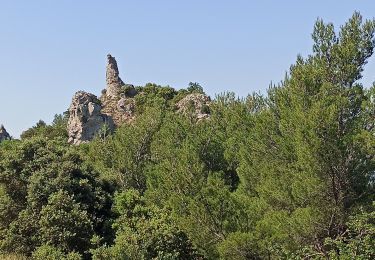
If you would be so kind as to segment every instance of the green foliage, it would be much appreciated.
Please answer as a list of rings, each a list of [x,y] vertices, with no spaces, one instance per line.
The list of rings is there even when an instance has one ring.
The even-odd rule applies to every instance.
[[[154,154],[153,163],[148,168],[147,182],[149,186],[146,192],[147,199],[158,205],[169,205],[179,225],[184,229],[195,244],[208,257],[217,258],[216,244],[224,239],[227,234],[241,225],[242,208],[230,192],[237,186],[236,174],[224,157],[225,151],[222,145],[222,134],[208,122],[199,124],[193,124],[186,118],[171,114],[166,119],[151,145],[151,154]]]
[[[74,196],[75,201],[80,208],[87,213],[90,224],[98,234],[109,234],[110,230],[106,227],[111,205],[109,194],[106,190],[106,184],[95,177],[95,173],[88,166],[83,164],[79,153],[67,144],[65,140],[47,140],[39,137],[28,139],[22,142],[15,141],[1,149],[0,172],[1,198],[2,202],[0,214],[1,224],[0,239],[2,250],[30,254],[42,241],[50,239],[40,230],[54,230],[47,222],[40,221],[44,217],[50,219],[51,215],[45,216],[47,209],[53,208],[54,204],[49,204],[52,195],[60,191]],[[72,250],[67,245],[59,244],[66,251]],[[57,229],[55,236],[63,236],[63,232],[59,233]],[[83,241],[80,248],[82,253],[85,249]],[[89,241],[91,237],[84,238]],[[78,245],[71,245],[73,248]],[[56,228],[66,228],[62,226]]]
[[[325,25],[319,20],[316,25],[313,36],[315,42],[313,55],[304,60],[299,56],[296,65],[292,66],[290,74],[280,86],[271,88],[267,102],[268,109],[261,111],[255,119],[254,129],[247,135],[247,145],[242,148],[239,172],[241,183],[240,192],[254,198],[247,207],[258,208],[258,219],[255,232],[262,237],[262,247],[270,252],[275,244],[292,251],[304,244],[312,244],[324,251],[323,239],[316,238],[335,237],[343,232],[345,222],[352,206],[372,200],[374,189],[368,185],[375,166],[372,153],[363,148],[375,139],[366,125],[368,109],[364,107],[368,99],[365,88],[355,81],[361,78],[362,67],[373,50],[374,22],[364,22],[356,12],[348,23],[342,27],[338,37],[334,34],[333,25]]]
[[[220,255],[220,259],[227,260],[233,260],[260,259],[259,254],[259,249],[257,245],[256,238],[252,234],[248,233],[243,233],[237,232],[239,233],[231,233],[218,247]]]
[[[375,202],[374,206],[370,212],[363,211],[351,217],[350,218],[347,224],[347,228],[345,232],[335,239],[327,238],[325,242],[326,246],[330,247],[328,254],[331,259],[375,259],[375,212],[374,208],[375,206]]]
[[[32,255],[32,259],[38,260],[42,259],[49,260],[79,260],[83,258],[77,253],[73,252],[66,254],[61,250],[58,248],[48,245],[44,245],[39,247],[34,251]]]
[[[137,119],[137,123],[133,125],[124,125],[117,129],[116,134],[104,140],[100,139],[94,141],[87,148],[88,159],[102,175],[103,178],[108,180],[121,189],[132,188],[143,190],[146,188],[144,169],[150,160],[150,145],[154,135],[160,126],[162,118],[162,112],[158,110],[149,110]]]
[[[172,99],[174,98],[177,93],[174,89],[168,86],[164,87],[153,83],[149,83],[142,87],[138,87],[137,90],[139,94],[135,96],[136,112],[139,114],[144,112],[147,107],[153,107],[161,109],[167,109],[173,105]]]
[[[83,252],[89,249],[89,242],[93,234],[93,227],[87,212],[81,208],[79,204],[74,201],[73,197],[69,195],[67,191],[60,190],[49,197],[47,205],[43,207],[40,213],[39,226],[40,238],[42,243],[57,246],[66,252],[75,251],[79,251]]]
[[[26,256],[17,254],[0,254],[0,259],[7,260],[27,260],[28,258]]]
[[[130,189],[126,192],[120,193],[116,196],[114,209],[119,216],[114,225],[116,232],[115,244],[110,247],[94,250],[94,259],[103,259],[107,258],[114,259],[199,259],[199,257],[185,233],[176,226],[167,210],[159,209],[154,206],[147,206],[138,191]]]
[[[0,257],[16,254],[37,259],[375,259],[375,219],[373,202],[375,198],[375,85],[367,89],[359,81],[368,58],[373,54],[375,21],[366,21],[356,12],[351,19],[336,32],[334,26],[317,20],[312,35],[314,42],[312,54],[306,58],[299,57],[282,82],[276,86],[271,86],[265,96],[255,93],[241,100],[233,93],[222,93],[201,111],[210,113],[209,119],[196,121],[175,111],[176,103],[190,93],[205,93],[198,83],[190,83],[188,89],[177,90],[152,84],[136,88],[138,95],[128,100],[135,103],[137,114],[135,120],[118,128],[112,134],[104,127],[96,139],[90,143],[71,147],[67,142],[66,130],[67,114],[56,116],[51,126],[41,121],[23,133],[21,140],[11,140],[0,143]],[[134,91],[129,85],[123,92]]]
[[[69,116],[68,110],[63,114],[58,115],[56,114],[53,121],[51,125],[47,125],[43,120],[39,120],[36,124],[36,125],[23,132],[21,135],[21,139],[28,139],[36,136],[40,136],[49,139],[59,138],[61,137],[65,138],[68,136],[67,129],[67,124]]]
[[[200,93],[204,94],[204,93],[203,89],[199,83],[195,82],[190,82],[188,87],[187,90],[188,92],[193,93]]]
[[[334,238],[325,238],[324,244],[327,249],[325,252],[320,252],[322,251],[312,246],[308,246],[296,252],[287,252],[286,256],[291,259],[345,259],[374,259],[375,255],[375,210],[374,212],[375,203],[367,209],[361,208],[354,214],[350,216],[348,222],[347,220],[345,231]]]

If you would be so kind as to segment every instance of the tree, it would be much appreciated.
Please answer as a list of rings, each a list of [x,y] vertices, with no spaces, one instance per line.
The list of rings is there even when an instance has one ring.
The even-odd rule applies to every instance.
[[[173,108],[174,103],[173,100],[177,93],[174,89],[168,86],[162,86],[152,83],[148,83],[143,87],[138,87],[137,90],[140,94],[135,96],[135,105],[137,114],[142,114],[148,109],[152,108],[161,109],[167,110]]]
[[[375,217],[374,213],[375,189],[375,85],[367,89],[360,82],[363,69],[374,49],[375,21],[366,21],[356,12],[351,19],[336,32],[334,26],[317,20],[312,35],[314,42],[312,54],[305,58],[299,56],[284,80],[277,85],[271,85],[266,96],[254,93],[245,98],[237,98],[234,93],[225,93],[218,96],[209,105],[209,118],[196,121],[187,109],[187,116],[176,112],[176,102],[187,95],[204,91],[198,83],[190,83],[188,89],[178,90],[153,84],[137,88],[139,94],[127,100],[136,104],[136,117],[132,122],[119,127],[110,135],[105,127],[91,143],[71,147],[67,142],[66,130],[67,114],[58,116],[50,126],[41,121],[24,133],[21,140],[11,140],[0,143],[0,256],[14,253],[37,259],[298,259],[375,259]]]
[[[116,195],[114,209],[119,216],[113,225],[116,230],[116,235],[115,244],[110,247],[97,249],[93,251],[94,259],[102,259],[106,258],[117,259],[201,259],[195,250],[186,234],[177,227],[173,221],[168,211],[162,210],[154,206],[147,206],[137,190],[129,190]]]
[[[294,250],[302,245],[312,244],[323,253],[327,250],[324,244],[324,237],[334,237],[345,232],[345,223],[352,208],[370,200],[374,191],[370,180],[374,170],[374,154],[367,149],[369,143],[374,143],[374,136],[367,126],[368,114],[368,97],[364,88],[358,81],[365,65],[374,48],[374,39],[375,21],[364,22],[359,14],[355,13],[351,19],[343,26],[337,37],[332,24],[325,24],[318,19],[313,32],[314,46],[314,53],[306,59],[298,57],[296,64],[291,67],[290,73],[279,86],[270,88],[267,101],[267,109],[260,111],[254,122],[255,128],[248,134],[246,142],[241,150],[241,160],[239,171],[241,182],[239,193],[248,198],[248,207],[255,210],[256,226],[253,234],[259,237],[259,242],[266,255],[277,247]]]
[[[328,252],[328,256],[332,259],[375,259],[375,213],[374,206],[375,208],[375,203],[373,203],[373,207],[368,212],[362,208],[360,212],[350,217],[345,232],[334,239],[327,238],[325,242],[326,246],[331,249]]]
[[[203,89],[199,83],[195,82],[189,82],[189,87],[188,85],[187,91],[191,93],[200,93],[204,94],[204,93]]]
[[[194,244],[206,258],[214,259],[218,257],[217,244],[224,240],[227,234],[235,230],[241,223],[243,213],[240,204],[231,194],[233,182],[232,173],[224,156],[224,150],[220,138],[222,133],[209,121],[196,124],[181,115],[169,114],[151,144],[152,163],[147,168],[147,178],[148,188],[145,195],[148,201],[160,207],[165,206],[171,209],[174,218],[179,227],[186,232]]]
[[[145,167],[150,162],[150,146],[155,133],[159,128],[162,121],[163,113],[159,110],[147,110],[143,115],[139,116],[134,124],[121,126],[116,132],[114,136],[109,137],[104,140],[98,139],[87,146],[87,154],[88,159],[94,166],[97,171],[102,173],[102,177],[112,182],[121,189],[134,188],[143,192],[146,187]]]
[[[51,125],[47,125],[43,120],[39,120],[36,124],[36,125],[28,129],[21,134],[21,139],[27,139],[38,136],[50,139],[59,138],[66,138],[68,137],[67,128],[67,124],[69,116],[69,112],[68,111],[64,113],[59,115],[56,114],[53,121]]]
[[[1,157],[0,164],[0,198],[3,203],[0,208],[0,232],[1,250],[8,252],[16,252],[28,255],[37,247],[41,245],[40,220],[43,208],[47,205],[51,195],[62,190],[74,197],[77,204],[85,211],[96,234],[102,236],[106,236],[106,241],[111,239],[111,230],[107,222],[109,222],[111,204],[110,187],[98,178],[98,174],[92,170],[91,166],[83,162],[79,151],[75,147],[70,147],[64,139],[56,139],[50,140],[39,137],[35,137],[21,141],[15,141],[0,148]],[[56,232],[56,236],[62,235]]]
[[[60,248],[66,253],[73,251],[84,253],[89,249],[90,244],[90,240],[93,235],[93,228],[88,213],[84,210],[81,207],[68,192],[61,190],[49,197],[47,205],[43,207],[40,213],[39,228],[41,242],[50,245]]]
[[[66,254],[60,249],[49,245],[44,245],[39,247],[34,251],[32,255],[32,259],[38,260],[42,259],[55,260],[78,260],[82,259],[81,255],[75,252],[73,252]]]

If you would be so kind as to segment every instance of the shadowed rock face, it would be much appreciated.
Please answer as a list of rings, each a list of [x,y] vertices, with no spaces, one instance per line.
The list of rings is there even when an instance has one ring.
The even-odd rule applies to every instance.
[[[106,126],[108,130],[113,131],[113,123],[112,118],[106,115],[101,113],[101,107],[100,102],[95,95],[86,92],[80,91],[74,95],[69,109],[70,115],[68,122],[68,133],[69,137],[68,142],[72,144],[78,144],[92,140],[96,134],[97,134]]]
[[[117,64],[116,59],[109,54],[107,56],[106,78],[106,85],[107,83],[106,91],[106,95],[110,97],[116,97],[120,95],[121,89],[125,84],[124,83],[119,76],[119,72]]]
[[[7,140],[11,140],[11,137],[2,124],[0,127],[0,142]]]

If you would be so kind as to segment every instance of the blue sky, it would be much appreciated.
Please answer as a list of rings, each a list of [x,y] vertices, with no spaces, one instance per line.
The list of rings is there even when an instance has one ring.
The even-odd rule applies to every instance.
[[[125,82],[140,85],[151,82],[178,88],[186,87],[190,81],[199,82],[211,96],[224,91],[233,91],[242,97],[256,90],[264,93],[271,81],[278,82],[283,78],[290,65],[295,61],[297,54],[309,55],[312,45],[311,34],[314,23],[318,17],[335,24],[338,29],[357,9],[367,19],[375,17],[375,1],[368,0],[354,1],[337,0],[289,1],[194,0],[185,1],[159,0],[116,1],[112,0],[66,0],[62,1],[40,0],[8,1],[0,0],[0,121],[12,135],[17,137],[24,130],[32,126],[40,119],[50,122],[55,114],[66,110],[74,93],[81,89],[98,95],[105,86],[106,53],[110,53],[117,58],[121,77]],[[375,80],[375,59],[372,58],[366,68],[363,81],[368,86]]]

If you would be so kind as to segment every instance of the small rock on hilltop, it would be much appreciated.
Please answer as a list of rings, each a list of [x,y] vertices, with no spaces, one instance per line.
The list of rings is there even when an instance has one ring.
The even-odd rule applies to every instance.
[[[210,117],[210,113],[209,108],[211,102],[210,97],[206,96],[205,94],[197,93],[191,93],[186,96],[177,103],[176,106],[179,112],[186,115],[189,115],[195,118],[199,121],[204,119],[208,119]]]
[[[11,136],[9,134],[6,130],[4,126],[2,124],[0,127],[0,142],[7,140],[11,140]]]

